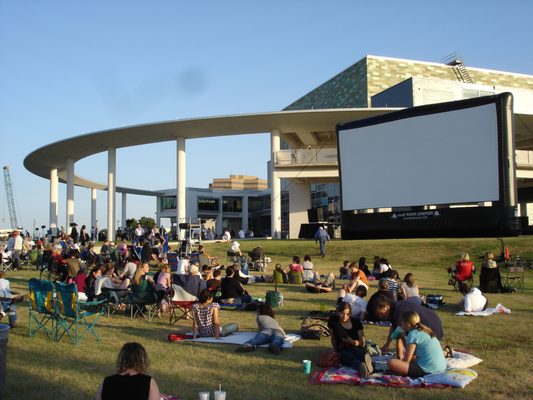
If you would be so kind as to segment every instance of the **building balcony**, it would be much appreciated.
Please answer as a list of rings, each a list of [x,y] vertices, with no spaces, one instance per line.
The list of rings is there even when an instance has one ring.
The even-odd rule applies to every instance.
[[[275,153],[275,167],[284,167],[313,166],[326,166],[330,167],[338,165],[337,152],[337,148],[329,148],[315,149],[311,149],[296,149],[280,150]]]

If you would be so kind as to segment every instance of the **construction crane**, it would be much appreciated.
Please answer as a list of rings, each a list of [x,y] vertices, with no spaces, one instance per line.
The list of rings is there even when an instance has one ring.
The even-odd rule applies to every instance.
[[[14,197],[13,192],[13,188],[9,170],[9,168],[6,164],[3,168],[5,185],[5,189],[8,206],[11,228],[15,229],[18,228],[18,224],[15,205]]]

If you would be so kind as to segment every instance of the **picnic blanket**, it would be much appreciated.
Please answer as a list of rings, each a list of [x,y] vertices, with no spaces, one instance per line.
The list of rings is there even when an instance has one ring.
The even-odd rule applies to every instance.
[[[189,341],[210,343],[225,344],[231,344],[242,345],[249,340],[253,339],[256,336],[257,332],[235,332],[227,336],[217,339],[213,337],[200,337],[196,339],[184,339],[184,341]],[[296,334],[287,334],[285,341],[282,348],[292,348],[295,341],[301,339],[301,336]],[[266,344],[259,347],[269,347]],[[192,333],[188,333],[188,335],[192,335]]]
[[[499,303],[493,308],[488,308],[482,311],[474,312],[467,312],[469,313],[462,311],[457,313],[454,315],[461,316],[489,316],[495,314],[510,314],[511,310],[503,306],[503,305]]]
[[[471,354],[467,353],[463,351],[453,350],[452,357],[446,357],[446,364],[448,369],[456,368],[463,369],[472,367],[482,362],[483,360]],[[374,367],[376,371],[387,371],[387,361],[395,357],[395,352],[387,352],[389,353],[384,353],[378,356],[372,356],[372,360]]]
[[[382,373],[373,373],[367,378],[361,378],[358,372],[352,368],[346,367],[330,368],[313,372],[309,381],[310,384],[340,384],[363,385],[375,385],[391,387],[408,388],[433,388],[456,387],[463,388],[478,376],[474,370],[453,368],[440,373],[427,375],[422,378],[415,379],[396,375],[389,375]]]

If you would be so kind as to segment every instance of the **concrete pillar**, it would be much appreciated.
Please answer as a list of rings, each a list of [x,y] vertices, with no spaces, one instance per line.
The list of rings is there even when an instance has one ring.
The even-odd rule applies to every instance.
[[[221,195],[218,197],[219,201],[219,207],[215,223],[215,231],[217,235],[222,235],[223,233],[223,229],[222,224],[223,220],[222,215],[223,215],[222,206],[222,202],[223,198]]]
[[[524,217],[528,216],[527,207],[528,203],[524,202],[520,202],[519,205],[520,217]]]
[[[66,163],[67,183],[67,193],[66,216],[66,224],[65,228],[67,233],[71,232],[70,231],[70,225],[74,220],[74,159],[68,158]]]
[[[49,227],[53,230],[55,235],[55,229],[57,229],[58,219],[58,170],[55,168],[50,170],[50,206],[49,223]],[[42,232],[43,237],[47,232]]]
[[[310,184],[304,181],[293,180],[289,188],[289,238],[294,239],[298,238],[301,224],[309,222],[307,211],[311,206],[311,195]]]
[[[115,219],[116,211],[115,207],[116,201],[116,193],[115,195],[116,187],[116,148],[108,148],[108,164],[107,207],[107,240],[114,240],[115,236]]]
[[[97,223],[97,214],[96,210],[97,202],[97,191],[95,188],[91,188],[91,231],[89,232],[92,232],[92,227],[96,227]]]
[[[156,219],[156,224],[159,228],[161,225],[161,198],[158,196],[155,197],[156,203],[156,216],[155,221]]]
[[[249,198],[247,195],[243,195],[242,200],[242,220],[241,225],[242,229],[245,233],[248,232],[249,228],[249,221],[248,217],[249,211],[249,205],[248,207]]]
[[[271,192],[271,235],[273,239],[281,239],[281,181],[276,172],[276,154],[280,149],[280,130],[271,130],[271,155],[269,176]]]
[[[177,207],[176,209],[178,239],[183,239],[184,233],[179,228],[179,223],[186,218],[186,174],[186,159],[185,138],[181,137],[177,137],[176,141],[177,147],[177,169],[176,200]]]
[[[127,225],[126,221],[127,219],[127,195],[124,191],[121,196],[122,196],[121,218],[122,228],[125,228]]]

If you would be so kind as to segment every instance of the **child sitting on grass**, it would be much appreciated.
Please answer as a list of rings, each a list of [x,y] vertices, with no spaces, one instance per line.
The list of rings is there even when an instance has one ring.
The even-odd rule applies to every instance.
[[[420,317],[418,313],[414,311],[408,311],[401,315],[403,331],[407,333],[406,342],[406,347],[404,350],[401,339],[398,342],[397,359],[392,359],[388,361],[388,368],[395,374],[417,378],[429,374],[443,372],[446,368],[446,363],[444,355],[439,342],[433,330],[420,322]],[[398,333],[400,336],[404,333]]]

